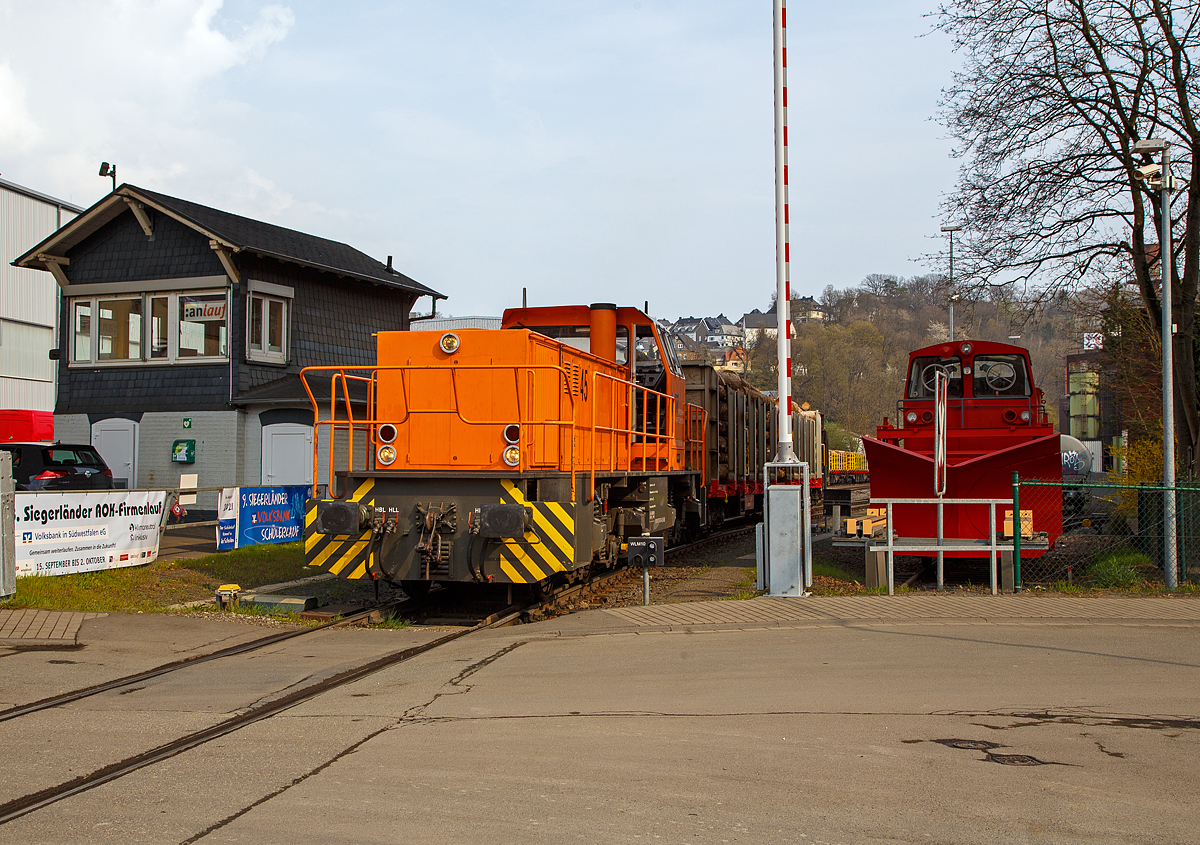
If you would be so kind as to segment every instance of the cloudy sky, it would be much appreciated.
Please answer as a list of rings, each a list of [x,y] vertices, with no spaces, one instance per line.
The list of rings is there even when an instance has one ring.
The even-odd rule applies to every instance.
[[[337,4],[312,0],[0,0],[0,172],[3,178],[87,207],[112,187],[96,174],[101,159],[118,164],[118,180],[351,244],[451,297],[439,309],[456,315],[497,314],[528,290],[531,304],[648,301],[655,316],[729,315],[767,306],[774,288],[774,195],[771,0],[361,0]],[[867,0],[845,5],[793,0],[789,7],[793,291],[818,296],[825,286],[848,287],[872,272],[912,275],[932,269],[915,259],[945,247],[939,237],[938,199],[953,185],[955,166],[944,130],[933,120],[940,92],[959,63],[943,35],[930,33],[932,0]]]

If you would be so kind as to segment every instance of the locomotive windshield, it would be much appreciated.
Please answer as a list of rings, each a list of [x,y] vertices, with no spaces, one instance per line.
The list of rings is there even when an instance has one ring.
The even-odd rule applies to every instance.
[[[961,360],[957,357],[927,356],[913,359],[910,370],[906,396],[911,399],[933,399],[937,372],[941,371],[949,375],[948,398],[963,398],[963,386]]]
[[[974,360],[974,368],[973,393],[975,397],[1018,396],[1029,396],[1031,392],[1024,356],[1017,354],[993,354],[977,356]]]

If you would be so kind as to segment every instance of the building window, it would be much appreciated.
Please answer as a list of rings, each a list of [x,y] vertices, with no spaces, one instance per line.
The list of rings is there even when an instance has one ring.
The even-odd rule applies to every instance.
[[[248,296],[247,357],[252,360],[280,363],[285,363],[287,359],[287,301],[280,298],[253,293]]]
[[[227,353],[227,296],[223,293],[216,294],[178,295],[179,327],[177,354],[179,358],[194,357],[224,357]]]
[[[97,301],[98,326],[97,357],[98,361],[130,361],[142,359],[141,351],[142,321],[141,317],[142,301],[140,297],[135,299],[128,298],[118,299],[102,299]]]
[[[189,291],[117,297],[81,297],[70,300],[71,330],[71,363],[82,365],[109,364],[127,364],[148,361],[167,363],[208,362],[228,359],[228,294],[223,291]]]

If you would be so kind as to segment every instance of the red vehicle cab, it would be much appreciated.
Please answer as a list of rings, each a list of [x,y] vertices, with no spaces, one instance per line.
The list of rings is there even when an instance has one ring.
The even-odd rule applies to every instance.
[[[1060,438],[1046,416],[1042,391],[1035,386],[1028,351],[1014,345],[980,341],[958,341],[925,347],[911,353],[903,400],[898,405],[897,426],[886,420],[877,428],[877,439],[863,438],[870,471],[872,499],[935,497],[934,464],[935,381],[938,371],[948,376],[946,497],[944,537],[985,540],[989,535],[987,505],[952,505],[949,500],[957,498],[1011,498],[1014,470],[1021,478],[1061,482]],[[936,537],[936,505],[896,505],[893,527],[900,537]],[[1041,496],[1033,514],[1033,533],[1043,534],[1051,545],[1062,530],[1061,496]],[[1002,536],[1004,507],[997,506],[997,536]]]

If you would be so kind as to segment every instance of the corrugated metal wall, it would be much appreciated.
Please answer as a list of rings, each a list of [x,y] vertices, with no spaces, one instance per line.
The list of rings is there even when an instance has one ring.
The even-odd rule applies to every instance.
[[[53,233],[59,226],[73,218],[74,213],[53,203],[18,192],[0,184],[0,320],[0,407],[53,411],[56,397],[55,369],[48,360],[48,351],[56,345],[59,289],[53,277],[47,272],[12,267],[10,262]]]

